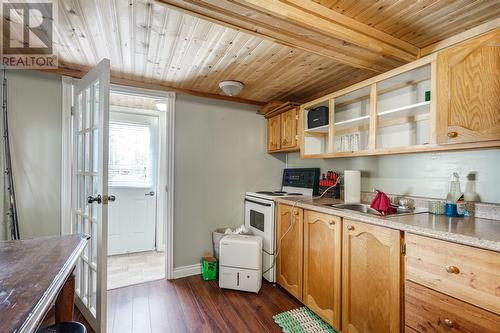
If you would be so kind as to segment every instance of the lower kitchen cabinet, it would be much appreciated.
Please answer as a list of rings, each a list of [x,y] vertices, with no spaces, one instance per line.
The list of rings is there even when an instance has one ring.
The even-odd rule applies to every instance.
[[[306,210],[304,214],[304,270],[303,302],[307,306],[324,320],[335,328],[340,330],[341,309],[341,218],[329,215]]]
[[[416,332],[472,332],[491,333],[498,332],[500,328],[500,316],[493,313],[425,287],[410,281],[406,281],[405,308],[405,324]]]
[[[303,281],[303,209],[287,205],[279,204],[278,207],[277,230],[277,244],[278,248],[277,263],[277,281],[281,286],[298,299],[302,301]]]
[[[343,332],[357,333],[400,332],[401,328],[401,235],[400,231],[344,219],[343,224],[343,241],[342,256],[343,260],[342,283],[342,322]]]

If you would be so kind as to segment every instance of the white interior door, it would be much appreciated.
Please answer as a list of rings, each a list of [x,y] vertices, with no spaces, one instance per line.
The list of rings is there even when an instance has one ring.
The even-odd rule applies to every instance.
[[[72,214],[73,232],[86,233],[91,236],[89,243],[79,259],[75,272],[76,278],[76,284],[75,289],[77,306],[96,332],[105,332],[106,323],[107,245],[107,207],[108,201],[114,201],[113,197],[108,195],[108,136],[110,63],[108,59],[104,59],[86,75],[74,85],[73,149]]]
[[[109,147],[109,188],[117,198],[115,203],[109,207],[108,255],[112,255],[155,250],[156,246],[156,224],[158,149],[158,117],[144,114],[133,114],[129,112],[122,112],[110,111]]]

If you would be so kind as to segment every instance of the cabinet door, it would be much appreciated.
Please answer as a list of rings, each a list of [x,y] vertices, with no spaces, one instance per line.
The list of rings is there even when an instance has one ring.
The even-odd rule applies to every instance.
[[[277,271],[277,282],[291,294],[301,301],[302,299],[303,277],[303,210],[299,208],[294,208],[290,206],[279,204],[278,209],[277,238],[278,242]]]
[[[304,280],[303,301],[307,306],[324,320],[335,328],[340,330],[341,286],[341,218],[306,210],[304,213]]]
[[[401,265],[401,240],[400,231],[344,219],[343,226],[343,265],[342,294],[343,332],[360,333],[375,333],[382,332],[393,333],[400,332],[401,306],[401,275],[400,271]]]
[[[296,140],[297,132],[297,112],[296,108],[281,114],[282,119],[281,124],[281,149],[291,149],[297,147],[297,138]]]
[[[494,32],[481,36],[440,53],[438,59],[438,143],[454,143],[477,142],[493,140],[500,140],[500,29]]]
[[[281,147],[281,115],[278,115],[268,119],[268,151],[276,151],[280,149]]]

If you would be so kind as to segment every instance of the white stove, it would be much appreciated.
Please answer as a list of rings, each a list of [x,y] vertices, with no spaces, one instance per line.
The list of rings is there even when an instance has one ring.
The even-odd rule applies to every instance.
[[[319,181],[319,176],[320,170],[317,168],[303,168],[299,169],[285,169],[283,173],[282,188],[280,191],[265,191],[247,192],[245,198],[245,224],[254,234],[262,237],[263,241],[263,256],[262,265],[263,277],[270,282],[276,282],[276,270],[275,263],[276,241],[275,236],[276,232],[275,217],[275,199],[287,197],[298,197],[309,198],[317,194]]]

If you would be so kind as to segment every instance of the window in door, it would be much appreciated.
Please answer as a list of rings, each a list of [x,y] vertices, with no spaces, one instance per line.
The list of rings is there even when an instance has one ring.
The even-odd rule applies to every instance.
[[[144,147],[150,147],[152,132],[149,124],[142,124],[122,122],[114,122],[110,121],[109,130],[109,186],[137,187],[151,187],[153,180],[153,152],[149,149],[144,149]]]

